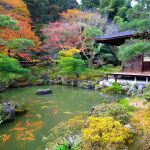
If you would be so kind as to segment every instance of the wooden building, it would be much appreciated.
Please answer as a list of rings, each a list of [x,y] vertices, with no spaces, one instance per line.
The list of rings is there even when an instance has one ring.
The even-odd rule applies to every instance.
[[[107,74],[107,78],[109,74],[110,75],[114,75],[116,82],[119,75],[126,76],[134,76],[136,82],[136,77],[146,77],[146,81],[148,82],[148,78],[150,77],[150,55],[145,56],[147,57],[142,56],[136,57],[133,59],[127,62],[122,68],[122,72],[117,73],[113,73]],[[104,36],[92,38],[98,43],[101,43],[115,46],[119,46],[123,44],[127,39],[134,38],[138,38],[142,37],[145,33],[146,32],[140,33],[133,30],[128,31],[120,32],[115,34]],[[149,32],[148,30],[146,33]]]

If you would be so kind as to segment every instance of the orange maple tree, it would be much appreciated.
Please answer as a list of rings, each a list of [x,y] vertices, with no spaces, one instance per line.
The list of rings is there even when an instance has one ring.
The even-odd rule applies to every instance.
[[[38,48],[41,43],[39,40],[39,38],[34,34],[36,33],[32,31],[31,26],[32,21],[30,18],[30,14],[27,8],[27,5],[22,1],[24,0],[0,0],[0,14],[4,15],[8,15],[11,16],[12,19],[18,22],[18,26],[22,29],[18,31],[15,31],[11,29],[6,27],[7,28],[0,29],[1,37],[1,39],[5,40],[5,41],[13,39],[20,38],[31,40],[34,42],[35,46],[28,49],[28,51],[34,51],[35,53],[39,51],[39,49]],[[18,56],[29,61],[29,55],[28,55],[24,53],[17,53]],[[1,52],[6,53],[7,55],[8,50],[6,47],[2,47],[4,48],[1,48]],[[14,50],[14,55],[16,55],[15,52]]]
[[[86,24],[93,27],[98,27],[104,23],[104,20],[98,12],[94,11],[95,12],[89,11],[82,11],[75,8],[73,9],[68,9],[67,12],[63,12],[60,14],[62,18],[70,22],[79,23]]]

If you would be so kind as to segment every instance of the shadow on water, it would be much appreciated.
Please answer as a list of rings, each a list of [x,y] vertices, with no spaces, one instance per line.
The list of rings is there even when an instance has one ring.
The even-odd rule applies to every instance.
[[[55,86],[50,86],[30,87],[15,89],[10,89],[3,94],[4,101],[8,101],[12,100],[18,102],[27,102],[28,112],[23,115],[17,116],[15,120],[9,123],[0,126],[0,149],[5,150],[11,150],[9,149],[16,150],[43,150],[45,142],[42,142],[42,137],[48,135],[49,130],[60,122],[79,115],[88,115],[90,108],[94,105],[102,103],[105,98],[98,93],[98,91],[92,90],[86,90],[73,87],[61,86],[53,85]],[[53,92],[52,94],[41,96],[36,95],[35,93],[37,89],[45,89],[47,88],[51,88]]]

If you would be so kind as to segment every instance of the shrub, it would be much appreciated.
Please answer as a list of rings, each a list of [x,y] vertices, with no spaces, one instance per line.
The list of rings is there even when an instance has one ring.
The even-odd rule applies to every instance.
[[[60,59],[58,64],[61,69],[61,71],[59,71],[63,74],[65,74],[76,75],[78,78],[79,76],[85,69],[85,64],[84,60],[80,59],[77,59],[72,57],[64,57]]]
[[[101,117],[111,117],[115,120],[120,122],[120,123],[124,124],[128,123],[129,120],[131,116],[130,115],[127,109],[128,108],[126,108],[123,106],[119,104],[113,103],[115,104],[105,104],[97,105],[94,110],[92,114],[94,115],[92,116]]]
[[[144,90],[145,92],[150,91],[150,84],[147,84],[146,88]]]
[[[83,137],[84,137],[82,143],[83,141],[83,149],[92,149],[90,150],[105,148],[107,149],[114,148],[114,149],[123,147],[125,143],[129,143],[131,142],[130,137],[131,139],[132,135],[128,129],[127,129],[117,121],[114,121],[113,118],[109,117],[101,118],[89,117],[88,120],[87,124],[86,122],[86,127],[82,129]]]
[[[118,121],[123,124],[129,123],[128,122],[130,118],[130,115],[127,109],[126,107],[125,109],[125,107],[118,104],[112,104],[114,105],[109,105],[108,110],[108,112],[109,116],[113,117],[113,119]]]
[[[119,96],[123,94],[123,90],[121,85],[119,84],[121,83],[116,83],[115,81],[112,85],[112,86],[107,87],[102,90],[103,93],[107,95],[113,96],[113,101],[116,102],[118,101]]]
[[[51,129],[49,133],[50,133],[48,137],[44,137],[43,140],[47,142],[46,147],[51,149],[57,147],[57,148],[61,147],[62,144],[66,143],[65,145],[67,146],[72,145],[72,149],[75,144],[76,144],[77,140],[75,139],[79,139],[81,133],[81,129],[83,128],[85,120],[85,118],[81,116],[79,116],[72,119],[67,120],[69,121],[59,123],[58,125]],[[69,138],[70,137],[72,137],[74,139],[72,143],[70,143]]]
[[[143,96],[147,101],[150,101],[150,91],[148,91],[144,93]]]

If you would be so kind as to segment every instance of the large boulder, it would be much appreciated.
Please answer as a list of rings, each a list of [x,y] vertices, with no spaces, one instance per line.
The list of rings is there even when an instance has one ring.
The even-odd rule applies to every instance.
[[[36,91],[37,96],[38,95],[42,95],[51,94],[52,93],[51,89],[42,90],[40,89]]]

